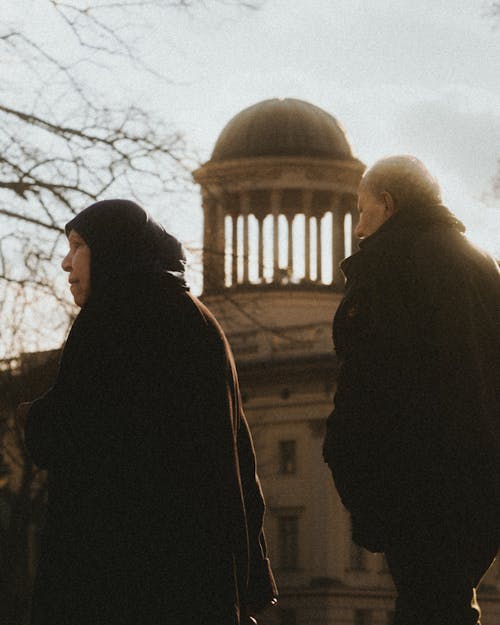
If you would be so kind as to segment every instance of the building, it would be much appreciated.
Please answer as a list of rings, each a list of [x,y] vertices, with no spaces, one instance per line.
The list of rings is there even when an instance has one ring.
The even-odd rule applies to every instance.
[[[194,172],[194,180],[201,185],[204,216],[204,299],[222,323],[235,353],[246,410],[256,445],[259,468],[268,507],[266,526],[272,560],[281,593],[279,607],[262,617],[261,623],[272,625],[383,625],[390,622],[395,591],[382,554],[370,554],[356,546],[350,539],[349,519],[334,488],[331,476],[320,455],[326,418],[331,410],[336,370],[331,341],[331,321],[344,286],[338,263],[356,248],[352,225],[356,217],[356,189],[365,167],[353,154],[341,125],[327,112],[307,102],[293,99],[272,99],[254,105],[238,113],[222,130],[209,161]],[[492,569],[483,587],[481,603],[488,625],[500,624],[500,573]]]

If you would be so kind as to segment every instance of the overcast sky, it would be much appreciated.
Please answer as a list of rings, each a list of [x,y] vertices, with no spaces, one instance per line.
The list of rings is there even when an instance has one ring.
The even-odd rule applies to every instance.
[[[260,0],[259,11],[227,5],[233,0],[200,0],[191,14],[168,7],[163,11],[140,9],[138,21],[123,19],[123,10],[108,13],[115,32],[129,41],[132,34],[139,57],[168,79],[163,81],[137,67],[131,69],[129,60],[104,62],[88,53],[84,63],[64,20],[46,0],[8,0],[2,4],[2,24],[5,31],[18,31],[42,45],[44,50],[82,74],[88,99],[100,94],[99,106],[134,104],[156,113],[173,129],[182,131],[200,163],[208,160],[218,136],[229,120],[243,109],[265,99],[280,97],[300,98],[325,109],[343,125],[355,155],[367,165],[388,154],[411,153],[422,159],[441,182],[445,202],[465,224],[471,239],[500,258],[500,198],[493,197],[493,179],[500,166],[500,20],[486,14],[493,0]],[[151,195],[144,193],[143,203],[168,229],[193,249],[202,247],[202,216],[199,190],[193,184],[182,192]],[[1,57],[2,95],[6,104],[38,110],[46,98],[51,106],[55,100],[71,126],[73,111],[82,103],[69,89],[60,99],[48,97],[58,92],[57,75],[44,83],[41,96],[33,85],[24,59]],[[196,293],[201,285],[198,256],[190,255],[189,279]],[[91,0],[70,0],[83,5]],[[92,0],[98,7],[104,0]],[[145,30],[143,20],[150,21]]]
[[[275,97],[299,97],[325,109],[344,126],[356,156],[368,165],[384,155],[410,152],[423,160],[440,180],[446,202],[465,223],[472,239],[500,257],[500,200],[492,197],[492,183],[500,155],[500,25],[487,14],[488,2],[465,0],[396,0],[266,0],[258,11],[236,10],[224,7],[190,16],[175,14],[170,22],[153,24],[143,48],[150,62],[167,73],[177,83],[153,88],[150,78],[135,87],[167,119],[181,127],[203,160],[208,160],[217,136],[228,121],[242,109],[264,99]],[[182,206],[168,223],[184,240],[199,237],[199,212]]]
[[[136,47],[143,60],[170,80],[162,82],[146,72],[130,72],[125,63],[122,71],[107,72],[94,62],[87,66],[89,88],[109,94],[109,102],[125,99],[158,113],[171,126],[182,131],[202,162],[208,160],[218,135],[229,120],[241,110],[257,102],[274,97],[293,97],[308,101],[330,112],[344,127],[356,156],[368,165],[388,154],[411,153],[422,159],[441,182],[446,203],[463,220],[472,239],[500,257],[500,198],[493,198],[492,183],[500,156],[500,20],[486,14],[493,0],[259,0],[259,11],[230,6],[226,0],[209,0],[190,12],[168,8],[162,12],[139,9],[150,25],[136,34]],[[7,24],[10,18],[29,35],[35,35],[54,56],[70,58],[67,25],[38,0],[10,0],[2,17]],[[147,206],[186,242],[200,246],[202,225],[199,194],[196,188],[177,196],[158,197],[157,206]],[[22,90],[6,89],[15,101],[31,97],[24,84]],[[112,21],[117,33],[127,34],[126,22]],[[4,85],[10,86],[4,63]]]

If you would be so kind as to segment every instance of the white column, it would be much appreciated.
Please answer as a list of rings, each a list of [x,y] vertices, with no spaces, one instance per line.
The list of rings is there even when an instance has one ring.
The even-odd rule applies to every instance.
[[[322,281],[322,220],[321,215],[318,214],[316,218],[317,227],[316,232],[316,279],[317,283]]]
[[[271,207],[273,218],[273,282],[277,282],[279,274],[279,216],[281,197],[281,192],[278,188],[271,191]]]
[[[264,215],[258,217],[258,273],[259,281],[263,282],[264,272],[264,248],[263,233],[263,229]]]
[[[250,197],[248,192],[242,192],[240,196],[240,207],[243,218],[243,283],[248,283],[249,279],[249,230],[248,225],[249,219]]]
[[[294,270],[293,247],[293,225],[294,215],[287,215],[288,231],[288,255],[287,264],[288,274],[291,280],[293,276]]]
[[[310,251],[310,228],[311,210],[312,198],[313,194],[312,191],[306,190],[303,193],[303,209],[305,217],[305,239],[304,243],[305,263],[305,280],[309,282],[311,278],[311,274]]]
[[[238,245],[237,228],[237,224],[238,216],[236,212],[231,215],[232,223],[232,276],[231,285],[234,286],[238,283]]]

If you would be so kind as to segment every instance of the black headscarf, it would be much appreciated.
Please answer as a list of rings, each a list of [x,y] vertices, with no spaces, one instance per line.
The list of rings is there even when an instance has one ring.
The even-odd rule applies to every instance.
[[[141,207],[133,201],[119,199],[98,201],[86,208],[66,224],[65,229],[67,236],[73,229],[84,239],[91,251],[91,286],[92,298],[103,289],[107,288],[116,280],[139,279],[147,275],[163,275],[170,285],[186,289],[185,274],[186,257],[181,244],[175,237],[171,235]]]
[[[185,280],[185,256],[181,243],[171,235],[141,207],[132,201],[116,199],[97,202],[87,207],[66,224],[65,229],[67,236],[73,229],[84,239],[90,249],[90,296],[73,323],[62,354],[59,371],[59,381],[74,379],[78,381],[82,375],[82,367],[86,369],[88,378],[97,368],[96,363],[108,343],[119,344],[134,325],[146,323],[150,311],[165,306],[165,296],[168,300],[176,293],[189,290]]]

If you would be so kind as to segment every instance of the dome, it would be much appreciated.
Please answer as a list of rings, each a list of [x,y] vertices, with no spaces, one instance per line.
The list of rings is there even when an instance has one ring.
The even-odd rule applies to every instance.
[[[319,107],[302,100],[289,98],[283,99],[274,98],[260,102],[245,109],[232,118],[221,132],[213,150],[211,161],[222,161],[245,158],[272,157],[308,157],[345,160],[353,159],[352,151],[341,126],[334,117]]]

